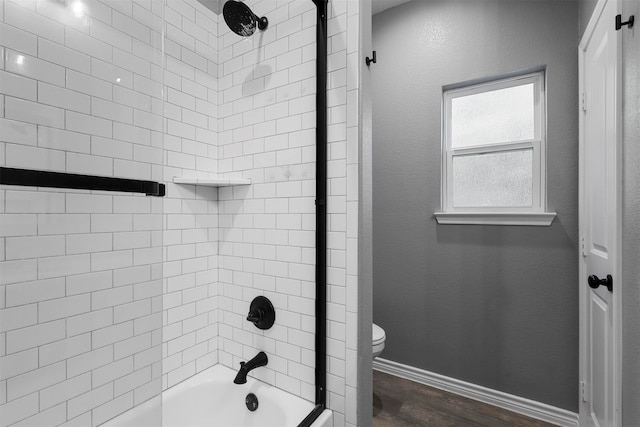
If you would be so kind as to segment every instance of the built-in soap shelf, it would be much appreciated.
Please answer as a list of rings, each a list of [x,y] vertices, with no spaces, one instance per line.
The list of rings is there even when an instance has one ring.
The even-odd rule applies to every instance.
[[[186,178],[174,177],[173,182],[176,184],[184,184],[205,186],[214,187],[223,187],[232,186],[249,185],[251,184],[251,180],[247,178]]]

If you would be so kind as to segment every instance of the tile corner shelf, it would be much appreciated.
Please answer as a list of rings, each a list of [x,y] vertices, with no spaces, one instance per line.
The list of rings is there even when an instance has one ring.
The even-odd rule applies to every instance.
[[[205,186],[216,187],[238,186],[243,185],[250,185],[252,180],[245,178],[215,178],[211,179],[207,178],[184,178],[174,177],[173,182],[176,184],[185,184]]]

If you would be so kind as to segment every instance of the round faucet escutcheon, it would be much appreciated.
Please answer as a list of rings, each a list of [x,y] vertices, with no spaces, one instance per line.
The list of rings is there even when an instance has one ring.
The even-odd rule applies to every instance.
[[[250,305],[250,309],[247,320],[253,323],[258,328],[264,330],[271,328],[275,321],[275,310],[273,305],[267,297],[259,296],[254,298]]]

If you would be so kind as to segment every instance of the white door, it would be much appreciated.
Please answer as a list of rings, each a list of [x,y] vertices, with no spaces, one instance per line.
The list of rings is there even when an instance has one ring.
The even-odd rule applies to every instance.
[[[619,298],[620,188],[619,103],[618,54],[619,36],[614,26],[617,9],[616,0],[600,0],[581,44],[581,83],[584,102],[581,127],[581,228],[583,243],[580,284],[581,306],[581,372],[583,384],[581,410],[581,426],[615,427],[620,425],[620,380],[618,375],[620,351],[619,316]]]

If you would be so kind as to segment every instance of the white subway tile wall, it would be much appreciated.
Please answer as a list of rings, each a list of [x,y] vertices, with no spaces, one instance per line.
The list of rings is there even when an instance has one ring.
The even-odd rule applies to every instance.
[[[255,377],[311,401],[315,399],[314,377],[315,291],[315,58],[316,8],[312,1],[285,1],[264,0],[246,2],[258,16],[268,16],[269,28],[246,39],[232,33],[224,23],[220,24],[219,53],[219,173],[224,176],[250,178],[253,185],[219,189],[219,310],[219,362],[237,370],[240,361],[246,361],[262,350],[268,354],[269,365],[251,372]],[[276,322],[270,330],[262,331],[246,320],[250,303],[257,295],[266,295],[276,308]],[[311,51],[303,61],[303,50]],[[302,106],[309,97],[312,105]]]
[[[217,62],[218,16],[195,0],[170,0],[166,2],[165,75],[165,111],[166,131],[164,143],[164,180],[167,184],[167,195],[164,199],[163,344],[162,385],[166,389],[218,363],[218,194],[215,188],[190,185],[177,185],[172,182],[174,177],[208,178],[217,176],[218,149],[217,144],[217,99],[218,95]]]
[[[362,65],[359,55],[360,29],[360,2],[356,0],[329,1],[328,40],[328,128],[329,150],[328,175],[329,179],[328,288],[328,375],[327,380],[328,406],[334,410],[334,425],[356,427],[357,420],[358,276],[358,266],[359,146],[359,75]],[[370,342],[370,337],[360,337],[365,342]]]
[[[219,362],[234,368],[263,349],[270,356],[267,368],[254,371],[256,377],[310,400],[314,398],[314,359],[315,181],[315,35],[316,11],[311,2],[257,0],[246,2],[258,16],[267,15],[270,28],[249,38],[236,37],[221,21],[219,52],[219,175],[252,178],[251,187],[224,188],[219,190],[219,277],[220,287]],[[357,297],[358,275],[357,247],[358,227],[358,78],[359,4],[357,0],[334,0],[328,3],[328,118],[329,122],[328,209],[328,370],[327,385],[328,407],[334,410],[334,426],[357,425]],[[277,309],[276,326],[262,333],[244,319],[251,300],[257,295],[267,295]]]
[[[312,0],[246,1],[256,14],[269,16],[269,29],[244,39],[230,32],[221,18],[194,0],[128,0],[83,2],[84,9],[67,8],[55,1],[18,2],[4,0],[0,2],[0,165],[165,181],[168,195],[163,199],[98,192],[0,188],[0,426],[15,423],[97,425],[218,362],[234,368],[263,349],[269,356],[269,364],[251,374],[308,400],[314,400],[315,266],[315,65],[316,10]],[[356,426],[358,174],[358,77],[359,5],[357,0],[331,0],[328,13],[329,225],[328,245],[328,407],[334,410],[334,426]],[[277,308],[276,326],[261,332],[245,319],[252,298],[266,294]],[[224,188],[172,184],[173,177],[217,178],[251,178],[252,185]],[[161,50],[163,24],[166,28],[163,57]]]
[[[3,186],[0,195],[0,425],[97,425],[162,392],[162,199],[124,193]],[[2,56],[0,75],[0,162],[1,166],[155,180],[163,180],[163,114],[162,27],[164,8],[162,2],[120,0],[116,2],[5,1],[0,1],[0,49]]]

